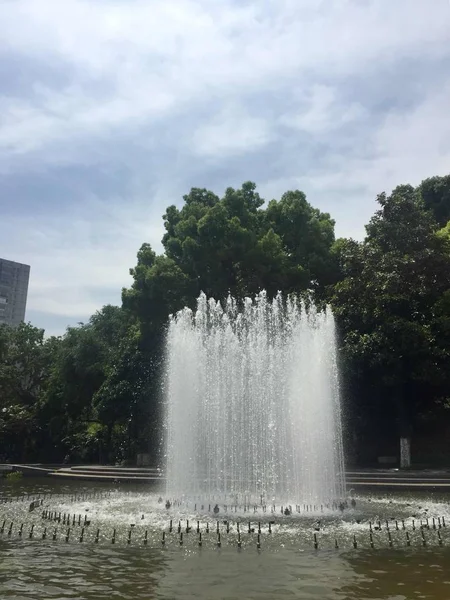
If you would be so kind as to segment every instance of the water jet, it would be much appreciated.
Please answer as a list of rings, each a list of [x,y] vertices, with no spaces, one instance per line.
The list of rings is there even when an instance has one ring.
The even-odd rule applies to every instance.
[[[320,311],[312,304],[308,306],[293,297],[286,299],[279,295],[271,301],[262,291],[254,300],[247,298],[241,303],[229,296],[224,305],[202,294],[198,299],[196,312],[186,308],[171,317],[167,337],[167,495],[179,498],[200,497],[207,499],[233,497],[236,505],[243,504],[245,512],[264,498],[283,500],[294,505],[303,502],[313,508],[345,498],[345,484],[334,320],[330,308]]]

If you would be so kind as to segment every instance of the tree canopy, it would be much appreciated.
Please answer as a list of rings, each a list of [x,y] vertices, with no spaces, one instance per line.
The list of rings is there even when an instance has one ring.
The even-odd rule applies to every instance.
[[[159,255],[145,242],[138,252],[136,265],[130,269],[133,284],[122,292],[122,307],[105,306],[84,324],[68,328],[64,336],[46,338],[44,332],[26,323],[17,328],[0,327],[0,456],[14,460],[71,460],[104,461],[132,460],[138,451],[150,451],[157,463],[160,440],[165,329],[169,315],[188,305],[192,307],[201,292],[223,301],[229,293],[240,299],[265,289],[270,297],[278,293],[312,294],[320,304],[327,302],[333,306],[338,326],[344,401],[348,409],[347,428],[361,439],[389,418],[383,435],[410,435],[420,421],[436,414],[441,419],[450,403],[450,176],[428,178],[417,187],[401,185],[389,195],[378,195],[378,209],[367,225],[363,241],[335,237],[333,218],[312,206],[300,190],[287,191],[280,199],[263,200],[252,182],[246,182],[239,189],[227,188],[222,198],[207,189],[192,188],[180,204],[169,205],[164,215],[163,253]]]

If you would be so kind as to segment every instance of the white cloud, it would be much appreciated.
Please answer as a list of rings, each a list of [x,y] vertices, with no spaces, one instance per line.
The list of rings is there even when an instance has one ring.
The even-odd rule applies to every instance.
[[[299,107],[294,111],[281,117],[280,122],[295,129],[312,134],[318,135],[323,133],[328,134],[332,131],[355,121],[361,121],[368,116],[365,108],[356,102],[351,102],[344,106],[337,96],[337,89],[330,86],[320,85],[313,85],[311,89],[299,96]]]
[[[3,1],[0,25],[0,46],[21,55],[53,63],[66,62],[77,82],[63,88],[47,89],[37,85],[29,107],[22,105],[17,115],[17,98],[4,96],[2,104],[7,116],[0,142],[0,147],[21,151],[44,147],[61,135],[90,135],[158,118],[167,110],[184,110],[189,103],[217,95],[217,102],[249,91],[273,89],[282,81],[294,78],[309,85],[312,77],[307,71],[313,69],[316,76],[349,75],[366,68],[369,77],[373,66],[381,61],[392,62],[402,57],[441,56],[448,52],[450,8],[446,0],[436,0],[431,11],[422,0],[398,0],[395,4],[350,1],[346,2],[269,2],[265,9],[255,3],[243,7],[238,3],[178,0],[174,2],[137,0],[95,3],[84,0],[68,0],[56,3],[51,0],[19,0],[15,2]],[[90,86],[97,80],[111,90],[109,97]],[[320,110],[323,94],[316,97]],[[318,118],[313,111],[311,119]]]
[[[320,171],[311,175],[301,175],[288,181],[278,181],[269,183],[269,189],[278,190],[284,185],[291,188],[299,188],[307,191],[309,198],[323,210],[329,211],[337,220],[337,235],[361,238],[363,234],[363,227],[377,208],[376,195],[384,191],[389,193],[398,185],[406,183],[417,185],[426,177],[437,175],[447,175],[450,171],[450,120],[444,117],[450,105],[450,82],[446,82],[439,91],[426,97],[420,104],[410,111],[403,113],[388,113],[370,139],[370,156],[351,156],[334,153],[329,161],[322,165]],[[343,214],[345,218],[338,219]]]
[[[229,107],[218,115],[210,122],[204,125],[200,125],[193,135],[193,151],[200,156],[208,157],[223,158],[229,155],[238,155],[250,152],[268,143],[271,137],[269,124],[267,120],[253,117],[250,113],[240,113],[239,109],[234,110]]]
[[[262,193],[272,198],[295,186],[305,190],[311,202],[336,217],[338,234],[361,236],[379,191],[449,170],[449,83],[447,66],[450,59],[450,6],[447,0],[382,2],[373,0],[273,0],[248,2],[197,0],[104,0],[98,3],[87,0],[0,0],[0,67],[11,65],[9,78],[6,68],[0,93],[0,187],[8,177],[10,194],[23,197],[16,210],[8,197],[8,211],[2,213],[0,254],[32,264],[29,310],[70,319],[85,317],[108,300],[119,301],[120,286],[129,284],[128,268],[134,264],[136,251],[144,240],[159,245],[164,207],[180,200],[190,186],[210,186],[217,192],[252,177],[260,186]],[[81,168],[124,173],[117,192],[89,181],[65,183],[66,170]],[[38,203],[33,177],[38,174],[48,185],[48,201],[41,189]]]

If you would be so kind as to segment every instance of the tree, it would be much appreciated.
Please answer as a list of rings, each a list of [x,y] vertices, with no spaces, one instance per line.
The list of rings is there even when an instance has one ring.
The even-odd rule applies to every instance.
[[[123,307],[139,320],[145,333],[150,336],[160,329],[169,314],[180,309],[189,302],[195,289],[194,285],[189,276],[185,274],[172,258],[165,256],[157,256],[149,244],[142,244],[137,256],[137,266],[129,271],[134,280],[130,289],[123,289],[122,293]]]
[[[444,414],[450,407],[450,255],[450,176],[428,178],[417,188],[399,185],[390,196],[378,196],[379,208],[367,226],[364,242],[334,238],[334,220],[311,205],[300,190],[289,191],[266,204],[251,181],[237,189],[227,188],[222,198],[207,189],[192,188],[180,207],[169,206],[164,215],[163,254],[157,255],[149,244],[143,244],[138,253],[131,288],[122,290],[123,307],[105,306],[85,323],[68,329],[63,337],[45,339],[44,332],[26,323],[17,328],[0,327],[0,453],[17,460],[61,460],[66,456],[85,461],[128,460],[137,452],[148,450],[156,457],[159,448],[163,385],[164,345],[168,316],[187,306],[193,308],[201,291],[223,302],[230,292],[239,300],[265,289],[270,298],[280,291],[285,294],[311,292],[317,302],[331,301],[337,318],[345,397],[352,428],[363,434],[365,447],[369,430],[381,430],[385,447],[391,432],[402,439],[401,464],[408,464],[409,441],[419,419]]]
[[[40,401],[45,389],[51,364],[57,342],[56,338],[44,339],[44,331],[29,324],[22,323],[16,328],[3,325],[0,329],[0,452],[11,459],[20,460],[26,460],[34,451],[41,434],[39,419],[39,413]]]
[[[261,230],[261,217],[259,209],[264,202],[256,192],[256,185],[248,181],[239,189],[228,188],[221,200],[211,192],[194,188],[184,199],[184,206],[179,211],[174,205],[168,208],[164,217],[165,227],[167,232],[163,238],[166,256],[174,262],[190,283],[189,290],[191,297],[197,298],[201,291],[218,299],[224,298],[230,293],[239,295],[250,291],[241,287],[245,281],[245,257],[255,250]]]
[[[444,227],[450,220],[450,175],[443,177],[439,177],[437,176],[424,180],[421,184],[418,189],[424,202],[425,208],[431,211],[439,227]]]
[[[379,397],[383,395],[388,398],[391,406],[395,406],[401,442],[401,465],[409,465],[409,444],[415,417],[427,403],[429,390],[439,385],[446,368],[436,342],[436,332],[438,309],[450,288],[450,261],[443,238],[436,234],[436,226],[432,216],[425,208],[419,192],[410,186],[400,186],[388,197],[383,193],[377,198],[381,207],[367,225],[367,238],[360,244],[351,241],[341,242],[339,249],[341,269],[345,277],[334,286],[331,298],[343,332],[343,345],[347,363],[351,363],[354,373],[358,371],[378,383]]]
[[[141,350],[139,330],[137,326],[131,326],[122,340],[112,361],[108,366],[105,380],[93,398],[93,403],[99,420],[106,426],[105,447],[106,452],[109,456],[114,455],[115,459],[119,458],[129,460],[139,451],[147,451],[152,441],[152,425],[155,421],[152,411],[155,403],[151,403],[151,396],[149,386],[149,374],[151,370],[146,358],[146,353]]]
[[[103,437],[103,429],[109,424],[102,421],[97,413],[94,398],[104,383],[122,345],[122,341],[127,335],[130,324],[130,315],[120,307],[105,306],[102,310],[93,315],[87,324],[69,328],[61,340],[53,361],[42,409],[44,419],[48,422],[52,447],[48,451],[65,456],[77,457],[81,459],[96,460],[100,453]]]
[[[332,270],[331,249],[335,240],[334,231],[334,222],[328,213],[322,213],[307,202],[305,194],[297,190],[285,193],[279,202],[272,200],[268,205],[266,218],[269,224],[280,237],[288,257],[290,266],[296,274],[290,286],[293,292],[308,287],[314,282],[322,288],[331,283],[333,276]]]
[[[193,307],[200,291],[221,301],[230,293],[238,298],[254,295],[265,288],[271,297],[281,290],[286,293],[302,291],[312,286],[323,287],[332,280],[331,248],[334,241],[334,223],[329,216],[311,207],[301,191],[287,192],[280,201],[272,200],[266,209],[262,208],[264,201],[258,194],[254,183],[247,182],[239,189],[228,188],[221,199],[208,190],[194,188],[184,198],[184,204],[181,209],[169,205],[164,216],[165,233],[163,240],[165,255],[158,257],[147,243],[139,250],[137,266],[131,270],[134,281],[131,289],[123,291],[123,305],[148,326],[165,323],[168,315],[187,305]]]
[[[123,307],[135,317],[140,327],[139,340],[129,346],[121,361],[117,362],[96,397],[98,411],[103,419],[109,419],[109,431],[112,436],[116,423],[124,423],[125,413],[122,409],[132,403],[134,407],[129,423],[137,422],[137,414],[144,415],[146,408],[152,449],[155,453],[159,444],[157,424],[161,417],[162,396],[161,385],[165,334],[168,317],[186,306],[193,308],[200,293],[223,301],[230,293],[239,299],[256,294],[264,288],[272,297],[280,290],[286,293],[310,289],[312,279],[323,287],[329,277],[331,258],[331,246],[334,240],[334,224],[328,216],[312,208],[301,191],[285,194],[280,202],[273,200],[267,209],[263,208],[264,200],[257,194],[255,183],[245,182],[240,189],[227,188],[222,198],[205,189],[193,188],[184,198],[183,207],[169,206],[163,218],[166,231],[162,241],[166,253],[158,257],[149,244],[143,244],[138,253],[136,267],[130,270],[133,280],[132,286],[122,291]],[[140,390],[145,390],[147,395],[145,404]],[[130,364],[143,366],[130,369]]]

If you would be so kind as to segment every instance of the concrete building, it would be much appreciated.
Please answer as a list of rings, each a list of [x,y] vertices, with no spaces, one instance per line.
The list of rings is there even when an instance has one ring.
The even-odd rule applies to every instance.
[[[25,318],[26,305],[28,288],[30,270],[30,266],[0,258],[0,325],[5,324],[13,326],[18,326]]]

